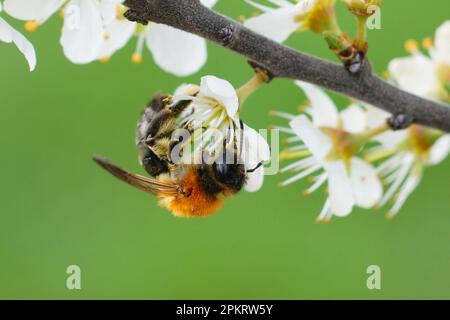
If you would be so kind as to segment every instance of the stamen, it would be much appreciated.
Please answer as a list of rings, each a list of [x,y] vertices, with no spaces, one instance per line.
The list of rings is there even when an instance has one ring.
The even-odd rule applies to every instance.
[[[331,200],[327,199],[321,212],[317,218],[316,221],[318,223],[326,223],[330,221],[331,217],[331,206],[330,201]]]
[[[413,175],[415,176],[410,176],[406,181],[402,190],[401,190],[399,195],[393,206],[388,214],[388,218],[392,218],[397,214],[404,204],[410,195],[416,188],[420,182],[421,178],[421,175]]]
[[[288,179],[283,182],[279,183],[281,184],[279,185],[283,187],[293,183],[304,178],[309,175],[321,169],[321,165],[318,164],[311,167]]]
[[[269,113],[270,116],[274,116],[282,118],[287,120],[291,120],[295,118],[296,116],[285,112],[271,111]]]
[[[306,196],[307,195],[311,194],[321,187],[327,180],[328,179],[328,175],[325,173],[323,173],[317,177],[315,182],[314,183],[310,188],[305,191]]]
[[[317,161],[312,157],[308,157],[310,158],[303,159],[295,162],[279,170],[280,173],[284,173],[289,171],[293,169],[296,169],[301,170],[311,166],[317,163]]]

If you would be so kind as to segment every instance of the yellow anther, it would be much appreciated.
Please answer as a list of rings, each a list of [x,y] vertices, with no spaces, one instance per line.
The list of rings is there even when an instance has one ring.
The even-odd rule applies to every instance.
[[[105,32],[103,37],[104,39],[105,40],[109,40],[110,36],[109,34]]]
[[[40,24],[36,21],[29,21],[25,23],[25,27],[24,25],[26,31],[30,32],[34,32],[38,29],[39,25]]]
[[[433,39],[430,37],[428,37],[423,40],[422,45],[426,50],[430,50],[433,46]]]
[[[244,15],[240,15],[238,18],[238,19],[241,23],[245,22],[246,18]]]
[[[139,53],[135,53],[133,54],[131,59],[134,64],[141,64],[143,59],[141,54]]]
[[[110,57],[106,56],[101,58],[100,57],[99,62],[102,64],[107,64],[111,59]]]
[[[409,53],[413,53],[419,49],[419,44],[416,40],[412,39],[407,41],[406,40],[405,46],[405,50]]]
[[[59,16],[62,18],[64,18],[64,10],[59,10]]]
[[[390,79],[391,77],[390,73],[388,72],[390,71],[384,71],[383,73],[383,77],[386,79]]]

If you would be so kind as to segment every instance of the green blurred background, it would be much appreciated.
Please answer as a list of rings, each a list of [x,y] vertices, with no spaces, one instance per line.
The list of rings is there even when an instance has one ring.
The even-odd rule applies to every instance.
[[[320,192],[306,199],[302,195],[306,182],[281,189],[276,185],[283,177],[269,176],[263,190],[255,194],[243,193],[227,202],[225,208],[211,218],[192,220],[175,218],[156,205],[156,200],[115,180],[91,161],[91,154],[101,154],[130,169],[140,172],[134,142],[134,129],[139,114],[150,97],[158,90],[171,92],[182,82],[198,82],[201,75],[212,74],[227,79],[238,86],[251,76],[251,71],[243,59],[210,43],[208,64],[197,74],[187,79],[178,79],[157,69],[147,51],[142,65],[133,65],[130,60],[134,44],[121,51],[106,65],[95,63],[85,66],[74,65],[66,60],[59,45],[60,17],[54,17],[36,33],[29,35],[38,52],[38,69],[30,74],[23,58],[12,45],[0,45],[0,143],[1,147],[0,220],[0,298],[46,298],[229,299],[287,299],[348,298],[369,299],[392,298],[450,298],[450,208],[450,161],[427,171],[423,182],[396,219],[387,221],[383,211],[376,212],[357,210],[347,219],[334,218],[328,226],[313,223],[322,206],[325,196]],[[404,55],[403,42],[412,37],[419,40],[434,34],[434,30],[449,17],[450,4],[448,0],[418,1],[383,1],[382,30],[370,31],[370,57],[378,74],[383,72],[391,58]],[[252,127],[264,128],[275,121],[267,116],[270,109],[293,110],[304,101],[304,96],[290,81],[277,80],[250,98],[243,116]],[[288,45],[334,60],[321,38],[311,34],[296,34]],[[215,7],[218,11],[235,18],[242,14],[248,16],[254,11],[241,0],[223,0]],[[366,288],[366,268],[374,263],[382,269],[382,290],[372,292]],[[82,269],[82,290],[69,291],[66,287],[66,268],[74,263]],[[353,17],[340,5],[341,20],[347,31],[353,31]],[[339,105],[345,106],[348,99],[338,98]],[[13,24],[22,29],[21,22]]]

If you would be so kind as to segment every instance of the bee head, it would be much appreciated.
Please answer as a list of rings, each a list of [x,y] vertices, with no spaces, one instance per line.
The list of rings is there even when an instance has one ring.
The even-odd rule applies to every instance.
[[[214,163],[212,166],[212,169],[215,179],[219,182],[229,188],[237,192],[242,188],[245,183],[245,170],[244,165],[240,164],[215,163]]]

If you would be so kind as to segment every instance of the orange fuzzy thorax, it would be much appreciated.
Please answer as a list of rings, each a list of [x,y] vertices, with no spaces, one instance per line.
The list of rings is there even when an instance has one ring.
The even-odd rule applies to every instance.
[[[175,216],[188,218],[193,217],[203,217],[211,215],[220,209],[223,204],[223,199],[206,193],[199,179],[198,174],[194,171],[189,172],[184,180],[183,185],[185,196],[181,196],[166,198],[161,198],[160,204],[172,212]]]

